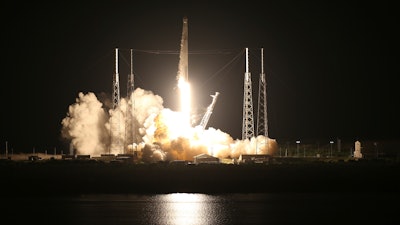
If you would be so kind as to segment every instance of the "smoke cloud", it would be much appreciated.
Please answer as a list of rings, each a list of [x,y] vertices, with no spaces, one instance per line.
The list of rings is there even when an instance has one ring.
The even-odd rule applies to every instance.
[[[73,146],[78,152],[80,154],[98,155],[106,151],[107,147],[110,143],[109,133],[106,126],[109,116],[104,109],[102,103],[97,98],[94,93],[90,92],[86,94],[80,92],[74,105],[69,106],[67,116],[62,121],[62,137],[70,140]]]
[[[254,137],[249,140],[235,140],[228,134],[220,130],[210,127],[204,130],[200,126],[190,127],[182,126],[179,122],[183,116],[179,113],[163,107],[163,99],[147,90],[136,88],[129,99],[121,98],[119,106],[115,109],[106,109],[103,103],[92,93],[79,93],[75,103],[69,106],[67,115],[62,121],[62,137],[71,142],[77,154],[86,154],[94,156],[107,153],[120,154],[137,150],[142,152],[142,162],[154,162],[170,160],[193,160],[194,156],[204,153],[221,158],[237,158],[242,154],[273,154],[277,149],[276,141],[263,136]]]

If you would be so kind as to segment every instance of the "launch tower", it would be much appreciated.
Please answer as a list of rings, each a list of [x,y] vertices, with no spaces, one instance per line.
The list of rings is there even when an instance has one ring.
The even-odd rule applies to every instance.
[[[116,48],[115,51],[115,73],[113,77],[113,109],[116,109],[120,102],[120,92],[119,81],[118,64],[118,48]]]
[[[243,109],[243,113],[242,134],[242,139],[249,139],[253,137],[254,137],[254,130],[253,113],[252,92],[252,88],[251,73],[249,72],[248,59],[248,48],[246,48],[246,70],[244,80],[244,88]]]
[[[130,73],[128,74],[127,83],[127,102],[128,104],[126,108],[126,117],[125,115],[126,120],[125,125],[126,123],[125,130],[125,145],[126,147],[130,144],[136,143],[135,134],[133,116],[132,117],[134,110],[135,104],[133,96],[134,88],[134,84],[133,63],[133,51],[134,50],[130,49]]]
[[[113,152],[117,152],[121,151],[121,141],[120,137],[121,129],[120,119],[121,113],[117,112],[119,104],[120,104],[120,91],[119,82],[118,61],[118,48],[116,48],[115,51],[115,73],[113,77],[113,104],[114,114],[110,119],[110,139],[111,137],[110,143],[111,141],[110,146],[109,153]]]
[[[264,71],[263,56],[263,48],[261,48],[261,72],[259,80],[259,90],[258,99],[257,130],[257,136],[259,135],[263,135],[268,138],[268,134],[267,113],[267,105],[266,98],[267,100],[266,89],[266,79]]]
[[[127,91],[127,99],[130,99],[132,94],[134,91],[134,82],[133,65],[133,51],[134,50],[130,49],[130,59],[131,57],[130,66],[130,73],[128,74]]]

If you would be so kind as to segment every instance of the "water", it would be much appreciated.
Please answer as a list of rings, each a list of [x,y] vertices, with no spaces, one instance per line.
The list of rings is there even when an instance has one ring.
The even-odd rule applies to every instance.
[[[396,206],[400,199],[398,193],[303,193],[225,194],[211,195],[196,193],[173,193],[169,194],[145,195],[96,195],[49,197],[7,197],[2,199],[1,212],[1,218],[9,224],[72,224],[76,225],[101,224],[178,225],[197,225],[274,224],[357,224],[400,224],[396,214],[398,211]]]

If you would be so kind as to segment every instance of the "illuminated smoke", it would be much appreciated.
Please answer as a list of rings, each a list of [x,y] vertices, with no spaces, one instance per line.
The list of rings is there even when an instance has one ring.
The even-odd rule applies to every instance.
[[[221,158],[237,158],[242,154],[273,154],[276,150],[276,141],[260,136],[247,140],[235,140],[228,134],[218,129],[213,128],[203,129],[205,127],[193,127],[191,123],[191,99],[190,86],[188,80],[188,20],[184,17],[177,79],[180,97],[180,111],[176,112],[163,107],[163,101],[161,97],[138,87],[128,99],[122,98],[116,108],[107,111],[93,93],[84,94],[80,93],[76,103],[70,106],[66,117],[62,121],[62,136],[72,142],[77,154],[99,155],[105,153],[119,154],[131,151],[141,151],[143,162],[153,162],[169,160],[193,160],[194,156],[204,153]]]
[[[109,143],[109,139],[108,132],[105,125],[108,120],[108,115],[102,107],[103,105],[96,97],[93,93],[87,93],[86,95],[80,92],[74,105],[69,106],[67,116],[62,121],[62,137],[70,140],[74,147],[79,153],[84,154],[98,155],[105,152]]]
[[[218,129],[210,127],[204,130],[200,127],[190,127],[182,119],[182,112],[177,112],[163,107],[163,101],[161,97],[143,89],[137,88],[133,93],[130,99],[121,99],[120,104],[116,109],[105,110],[102,103],[97,100],[96,96],[92,93],[85,94],[79,92],[79,97],[74,104],[70,106],[67,115],[62,121],[62,136],[71,141],[78,154],[98,155],[110,152],[110,134],[114,121],[118,120],[119,132],[114,132],[113,137],[122,147],[113,149],[112,154],[119,154],[127,150],[142,150],[142,161],[147,162],[155,162],[169,160],[193,160],[194,156],[204,153],[221,158],[237,158],[242,154],[274,154],[277,148],[276,141],[262,136],[248,140],[235,140],[228,134]],[[126,131],[135,134],[135,143],[125,143],[125,135],[126,122],[133,123],[133,130]],[[126,114],[128,106],[132,108],[131,114]]]

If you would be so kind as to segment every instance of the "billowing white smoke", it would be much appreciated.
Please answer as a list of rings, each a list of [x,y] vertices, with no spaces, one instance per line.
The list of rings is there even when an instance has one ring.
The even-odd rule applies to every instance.
[[[131,116],[135,122],[134,126],[137,130],[139,135],[139,142],[143,141],[146,143],[152,143],[152,136],[155,128],[154,125],[154,119],[160,112],[163,108],[163,100],[159,95],[155,95],[150,91],[148,91],[138,88],[137,87],[131,97],[130,104],[134,103],[133,104],[133,109]]]
[[[137,88],[129,99],[121,99],[119,107],[109,110],[108,114],[96,97],[93,93],[84,94],[80,93],[75,104],[71,105],[66,117],[62,122],[62,136],[71,141],[78,154],[98,155],[110,152],[114,154],[119,154],[127,151],[138,150],[142,151],[142,160],[146,162],[154,162],[168,160],[193,160],[193,156],[204,153],[223,158],[236,158],[243,154],[273,154],[276,150],[276,144],[275,140],[259,136],[250,140],[235,140],[228,134],[220,130],[211,127],[204,130],[200,127],[183,127],[178,124],[181,119],[180,113],[163,107],[163,101],[161,97],[143,89]]]
[[[80,92],[74,105],[69,106],[67,116],[62,121],[62,135],[64,138],[69,139],[79,154],[83,154],[98,155],[106,151],[110,139],[105,125],[108,120],[108,115],[102,107],[103,103],[99,102],[94,93],[87,93],[86,95]]]

